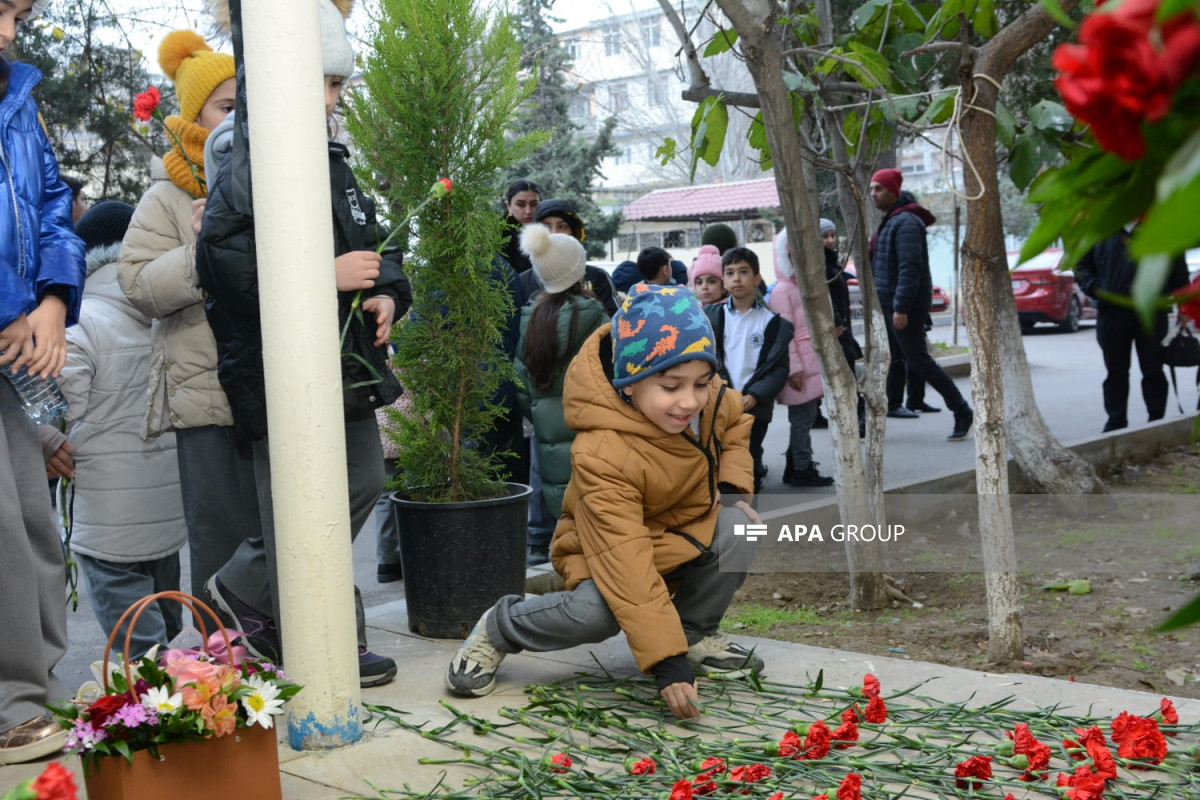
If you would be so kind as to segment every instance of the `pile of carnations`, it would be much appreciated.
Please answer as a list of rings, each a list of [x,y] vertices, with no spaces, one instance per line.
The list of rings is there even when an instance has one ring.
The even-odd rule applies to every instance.
[[[422,764],[465,765],[480,775],[458,790],[387,789],[363,798],[538,798],[542,797],[691,799],[753,797],[769,800],[867,800],[889,798],[991,798],[1007,800],[1042,797],[1078,800],[1130,797],[1200,797],[1200,767],[1195,745],[1200,726],[1181,725],[1173,701],[1165,698],[1144,717],[1126,711],[1111,720],[1063,715],[1055,708],[1019,712],[1013,698],[982,705],[947,703],[917,694],[918,686],[886,696],[878,679],[868,673],[859,687],[825,689],[820,674],[809,687],[767,682],[716,681],[700,683],[702,717],[693,721],[675,721],[648,680],[590,676],[549,686],[528,686],[529,705],[499,710],[500,721],[478,718],[444,702],[453,720],[434,729],[388,707],[369,707],[378,718],[459,751],[456,757],[420,760]]]
[[[106,756],[122,756],[132,761],[133,753],[146,749],[158,758],[160,745],[226,737],[239,728],[273,728],[274,717],[283,713],[283,705],[302,688],[291,682],[275,664],[246,657],[244,646],[224,647],[221,631],[210,637],[207,649],[173,649],[159,655],[157,647],[128,665],[98,662],[91,666],[97,681],[85,683],[73,701],[51,708],[59,722],[69,731],[65,751],[81,756],[86,770]],[[237,641],[238,631],[226,631],[229,641]]]

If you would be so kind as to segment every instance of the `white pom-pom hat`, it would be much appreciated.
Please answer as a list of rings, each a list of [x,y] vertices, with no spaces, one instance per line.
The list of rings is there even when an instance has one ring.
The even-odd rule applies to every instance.
[[[584,278],[586,265],[586,252],[578,240],[566,234],[551,234],[547,226],[537,223],[523,227],[520,240],[521,251],[529,256],[534,271],[547,293],[562,293]]]

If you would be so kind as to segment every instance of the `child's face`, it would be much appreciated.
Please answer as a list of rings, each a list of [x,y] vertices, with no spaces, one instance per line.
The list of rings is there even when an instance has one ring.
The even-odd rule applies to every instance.
[[[709,382],[713,373],[712,365],[704,361],[695,360],[682,363],[662,372],[652,375],[620,390],[630,399],[632,406],[663,431],[674,434],[683,432],[695,417],[704,409],[709,397]]]
[[[342,89],[346,79],[340,76],[327,75],[325,78],[325,104],[327,117],[331,117],[335,111],[340,95]]]
[[[27,20],[33,5],[33,0],[0,0],[0,54],[16,39],[18,27]]]
[[[753,297],[758,283],[758,278],[750,264],[744,261],[735,261],[723,267],[724,285],[725,289],[734,300],[743,300]]]
[[[548,228],[551,234],[562,234],[574,237],[574,233],[566,220],[556,216],[547,216],[542,221],[544,225]]]
[[[831,250],[836,250],[837,246],[837,235],[836,231],[827,231],[821,235],[822,241],[825,248]]]
[[[696,276],[693,282],[693,292],[702,305],[707,305],[719,302],[724,296],[724,288],[722,279],[708,273]]]
[[[217,127],[235,107],[236,78],[230,78],[218,85],[210,95],[201,109],[196,119],[196,124],[205,129],[211,131]]]

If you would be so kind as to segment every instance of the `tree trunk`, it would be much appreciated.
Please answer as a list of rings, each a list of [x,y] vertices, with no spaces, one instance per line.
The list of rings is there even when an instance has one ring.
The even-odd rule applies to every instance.
[[[829,407],[836,459],[840,519],[883,524],[881,486],[868,487],[858,435],[856,381],[833,334],[832,308],[824,276],[824,260],[819,236],[815,177],[803,154],[795,126],[790,93],[783,80],[784,60],[774,24],[775,3],[762,0],[717,0],[738,34],[741,52],[753,80],[763,112],[764,126],[771,151],[796,279],[802,297],[806,318],[826,382],[833,395]],[[881,608],[886,595],[879,546],[847,545],[852,604],[855,609]]]

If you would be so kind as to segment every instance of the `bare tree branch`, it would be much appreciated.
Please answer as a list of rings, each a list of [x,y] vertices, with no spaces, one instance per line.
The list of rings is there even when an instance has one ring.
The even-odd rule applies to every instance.
[[[683,93],[683,100],[694,100],[688,95],[692,92],[706,90],[711,87],[711,83],[701,64],[697,52],[690,35],[682,19],[669,0],[658,0],[668,22],[675,32],[681,44],[689,76],[689,88]]]

